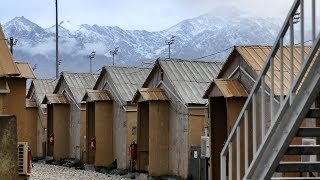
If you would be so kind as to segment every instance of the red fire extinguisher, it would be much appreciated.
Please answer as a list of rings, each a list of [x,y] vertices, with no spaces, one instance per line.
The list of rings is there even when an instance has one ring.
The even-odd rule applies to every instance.
[[[49,137],[49,141],[50,145],[54,145],[54,133],[51,133]]]
[[[31,173],[32,163],[32,156],[30,147],[28,147],[28,151],[27,162],[28,160],[27,165],[27,173],[30,174]]]
[[[132,160],[136,160],[137,158],[137,145],[134,140],[130,146],[130,156]]]
[[[90,146],[93,151],[97,150],[96,149],[96,140],[94,136],[93,138],[91,138],[90,142]]]

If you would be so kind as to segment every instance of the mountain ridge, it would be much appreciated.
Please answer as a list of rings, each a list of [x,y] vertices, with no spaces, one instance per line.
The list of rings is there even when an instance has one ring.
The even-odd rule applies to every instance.
[[[116,64],[121,65],[140,65],[144,61],[154,60],[159,57],[168,57],[168,48],[164,41],[172,35],[176,36],[175,42],[171,47],[171,57],[183,59],[195,59],[227,48],[236,45],[261,44],[269,45],[272,44],[279,31],[280,27],[279,19],[257,17],[241,11],[233,10],[235,14],[217,11],[204,14],[197,17],[185,20],[167,29],[159,31],[133,30],[125,30],[117,27],[82,24],[78,26],[67,20],[59,22],[59,59],[62,60],[60,69],[64,71],[89,72],[89,61],[87,56],[94,50],[96,53],[96,57],[93,61],[93,69],[96,70],[100,68],[104,65],[108,65],[112,63],[111,57],[108,52],[116,47],[119,47],[119,52],[116,56]],[[42,78],[47,77],[53,77],[55,73],[55,25],[48,28],[44,28],[22,16],[14,18],[3,25],[4,30],[7,37],[12,36],[18,39],[18,43],[14,48],[14,57],[18,60],[27,60],[32,64],[37,64],[38,68],[36,71],[37,76]],[[224,60],[231,50],[207,58],[213,60]]]

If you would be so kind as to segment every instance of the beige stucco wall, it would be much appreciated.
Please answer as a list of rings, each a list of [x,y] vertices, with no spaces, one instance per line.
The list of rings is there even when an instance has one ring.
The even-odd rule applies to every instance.
[[[28,131],[26,131],[26,136],[25,138],[27,141],[32,153],[32,156],[38,156],[37,139],[37,134],[38,136],[37,130],[37,126],[38,114],[37,107],[27,107],[26,110],[25,118],[26,124],[25,124]]]

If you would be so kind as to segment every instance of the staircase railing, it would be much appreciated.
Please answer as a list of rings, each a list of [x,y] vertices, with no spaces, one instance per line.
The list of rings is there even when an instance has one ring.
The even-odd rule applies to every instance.
[[[265,142],[267,131],[273,128],[280,123],[275,120],[275,115],[287,108],[286,102],[290,104],[293,100],[310,66],[315,55],[310,53],[313,49],[306,45],[305,38],[305,17],[311,18],[311,34],[312,48],[317,40],[319,40],[320,34],[316,37],[316,0],[295,0],[276,40],[257,79],[239,116],[233,128],[230,133],[221,153],[221,162],[220,167],[222,180],[241,179],[247,174],[249,168],[256,159],[258,154],[264,151],[260,149]],[[311,11],[305,7],[306,3],[311,3]],[[298,31],[295,31],[295,26],[299,26]],[[289,45],[285,46],[286,41],[289,41]],[[301,42],[295,45],[295,40]],[[296,32],[300,32],[298,36],[295,36]],[[311,12],[308,17],[308,12]]]

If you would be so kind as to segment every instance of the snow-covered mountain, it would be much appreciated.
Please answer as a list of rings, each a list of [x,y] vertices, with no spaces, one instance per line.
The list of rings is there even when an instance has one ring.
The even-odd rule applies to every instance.
[[[89,71],[89,61],[88,56],[92,51],[96,51],[96,57],[93,61],[93,69],[97,70],[104,65],[112,64],[112,59],[108,52],[116,47],[119,47],[119,52],[115,59],[117,65],[141,65],[141,61],[154,60],[159,57],[168,57],[168,48],[164,41],[172,35],[176,36],[175,42],[171,47],[171,57],[193,59],[213,53],[227,48],[234,45],[243,44],[272,44],[280,28],[281,19],[263,18],[251,15],[235,8],[231,8],[227,12],[218,7],[211,12],[192,19],[188,19],[181,22],[172,27],[162,31],[150,32],[142,30],[125,30],[118,27],[114,27],[84,24],[80,25],[75,25],[68,21],[62,21],[59,25],[59,48],[61,63],[60,69],[66,71]],[[26,60],[33,64],[37,64],[36,74],[40,77],[53,77],[55,73],[55,26],[48,28],[43,28],[23,17],[17,17],[3,25],[4,30],[7,37],[12,36],[18,39],[18,43],[14,48],[14,57],[18,60]],[[221,60],[225,58],[230,51],[225,52],[206,58],[210,60]]]

